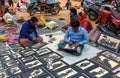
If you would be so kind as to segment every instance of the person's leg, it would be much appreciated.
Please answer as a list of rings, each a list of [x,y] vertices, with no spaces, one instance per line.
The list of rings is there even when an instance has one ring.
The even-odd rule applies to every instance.
[[[70,53],[74,55],[76,56],[80,56],[82,53],[84,46],[85,45],[80,45],[79,47],[75,48],[75,50]]]
[[[4,16],[5,6],[3,2],[1,7],[2,7],[1,15]]]
[[[8,1],[9,6],[11,7],[11,3]]]
[[[63,47],[65,47],[67,43],[66,42],[62,42],[58,44],[58,50],[65,51],[66,52],[77,56],[81,54],[79,53],[78,53],[76,49],[67,49]],[[81,49],[82,51],[82,46]]]
[[[2,6],[0,2],[0,16],[2,11]]]
[[[83,51],[84,45],[80,45],[80,46],[74,49],[67,49],[63,48],[65,47],[67,43],[63,41],[64,42],[59,43],[58,46],[58,50],[60,50],[64,51],[68,53],[72,53],[70,54],[77,56],[81,55],[82,51]]]
[[[65,47],[67,43],[66,42],[62,42],[58,44],[58,50],[61,50],[69,53],[73,52],[71,50],[63,48]]]
[[[66,42],[62,42],[58,44],[58,49],[64,49],[64,48],[66,44]]]
[[[13,7],[12,2],[10,2],[10,7]]]
[[[11,4],[13,8],[14,6],[13,2],[12,1]]]
[[[68,5],[67,7],[66,5],[68,11],[69,8]]]
[[[4,1],[1,3],[2,7],[2,12],[4,12],[5,6],[5,1]]]
[[[29,43],[29,40],[25,38],[20,38],[18,41],[20,45],[24,48],[28,47]]]
[[[1,17],[2,16],[4,16],[4,6],[2,5]]]
[[[29,2],[26,2],[26,9],[29,5]]]

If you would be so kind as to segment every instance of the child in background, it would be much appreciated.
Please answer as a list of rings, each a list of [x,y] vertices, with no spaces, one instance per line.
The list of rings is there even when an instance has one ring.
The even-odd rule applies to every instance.
[[[19,1],[16,8],[16,11],[26,12],[26,8],[23,4],[23,3],[20,2],[22,1]]]
[[[70,0],[68,0],[66,3],[67,11],[71,6],[72,4]]]
[[[29,4],[28,0],[26,0],[26,8],[27,8]]]
[[[21,1],[18,0],[17,3],[16,10],[19,11],[20,9],[21,3],[22,5]]]
[[[8,0],[9,5],[10,7],[14,7],[13,2],[13,0]]]

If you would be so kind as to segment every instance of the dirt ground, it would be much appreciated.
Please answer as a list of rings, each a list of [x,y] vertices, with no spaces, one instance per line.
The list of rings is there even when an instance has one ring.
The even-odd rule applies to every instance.
[[[35,16],[39,18],[42,14],[43,16],[44,14],[45,18],[50,18],[57,19],[58,20],[60,18],[64,18],[64,20],[60,20],[61,21],[67,24],[67,22],[68,24],[70,20],[69,19],[69,12],[71,11],[67,10],[66,11],[65,5],[67,0],[62,1],[62,0],[61,1],[61,2],[60,6],[61,4],[62,10],[58,13],[60,14],[54,15],[42,13],[40,14],[39,12],[34,15]],[[18,17],[24,17],[25,19],[26,20],[30,18],[31,16],[26,12],[18,12],[16,13],[20,16]],[[75,0],[71,0],[72,4],[73,7],[77,6],[77,8],[80,4],[80,1]],[[77,9],[78,12],[82,11],[81,10],[81,8]],[[96,26],[94,22],[92,22],[94,28]]]

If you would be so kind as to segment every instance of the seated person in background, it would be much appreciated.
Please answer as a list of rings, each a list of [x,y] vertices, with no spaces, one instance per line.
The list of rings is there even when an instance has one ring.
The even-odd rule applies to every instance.
[[[17,11],[22,11],[23,7],[24,8],[26,7],[22,5],[24,4],[20,1],[18,1],[16,8]]]
[[[85,13],[86,12],[80,12],[78,15],[78,20],[80,24],[81,27],[85,28],[88,32],[89,33],[93,28],[91,23],[87,17]]]
[[[19,39],[19,43],[20,43],[22,47],[26,48],[27,47],[31,48],[31,45],[34,43],[42,42],[42,40],[43,40],[41,36],[40,38],[37,32],[36,27],[38,20],[36,17],[32,17],[31,19],[27,21],[23,24],[21,29],[20,32]]]
[[[73,21],[78,19],[77,10],[74,8],[70,8],[70,23],[62,27],[63,31],[68,30],[66,29],[72,25],[69,24]]]
[[[81,55],[83,48],[84,48],[84,44],[87,44],[89,42],[89,38],[88,33],[84,28],[79,25],[79,21],[77,20],[75,20],[71,22],[71,27],[68,28],[64,37],[64,41],[60,42],[58,45],[59,50],[63,50],[77,56]],[[72,47],[73,47],[75,48],[71,51],[70,49],[66,49],[65,46],[68,45]]]

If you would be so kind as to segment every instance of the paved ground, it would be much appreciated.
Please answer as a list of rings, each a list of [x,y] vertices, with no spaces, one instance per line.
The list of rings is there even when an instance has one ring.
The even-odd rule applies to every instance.
[[[35,16],[39,18],[40,18],[41,15],[44,15],[46,19],[47,18],[50,18],[58,20],[59,18],[63,18],[66,20],[59,20],[62,22],[67,23],[65,24],[69,23],[70,19],[69,18],[69,10],[66,10],[65,5],[65,4],[67,0],[62,1],[62,0],[61,1],[61,2],[60,6],[61,4],[62,9],[59,14],[55,15],[47,14],[44,13],[40,14],[39,12],[34,15]],[[20,18],[21,16],[25,18],[24,19],[28,20],[31,16],[30,17],[29,13],[25,12],[17,12],[17,13],[19,16]],[[78,6],[80,5],[80,1],[73,0],[75,1],[71,0],[72,1],[72,5],[73,7]],[[95,25],[94,21],[92,21],[93,27],[96,27],[96,23]],[[80,12],[82,8],[76,10],[79,12]],[[15,5],[16,5],[16,4],[15,3]]]

